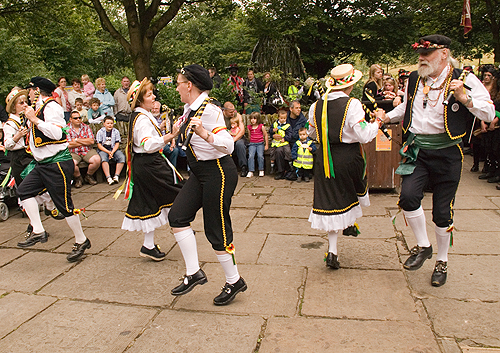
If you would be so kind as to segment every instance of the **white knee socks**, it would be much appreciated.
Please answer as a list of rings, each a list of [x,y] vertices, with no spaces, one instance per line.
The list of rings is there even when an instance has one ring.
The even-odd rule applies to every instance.
[[[74,215],[69,217],[65,217],[65,219],[67,223],[73,232],[75,237],[75,242],[79,244],[81,244],[85,242],[87,238],[84,234],[82,229],[80,220],[79,215]]]
[[[184,259],[186,268],[186,275],[192,275],[200,269],[198,259],[196,240],[193,230],[191,228],[178,232],[174,234]]]
[[[450,244],[450,234],[451,233],[447,232],[448,227],[443,227],[445,228],[435,226],[435,233],[438,247],[437,256],[437,261],[442,261],[447,262],[448,260],[448,252]]]
[[[328,252],[330,252],[336,255],[337,255],[337,243],[339,231],[330,231],[332,232],[328,232],[329,248]]]
[[[422,207],[420,206],[417,210],[411,211],[403,211],[407,221],[410,226],[411,227],[417,241],[417,244],[421,247],[428,247],[431,245],[428,239],[426,228],[426,224],[425,215]]]
[[[232,255],[228,253],[220,255],[216,254],[217,258],[219,261],[225,273],[227,283],[232,284],[236,283],[239,280],[240,276],[237,267],[238,266],[233,263]]]
[[[150,250],[154,248],[155,247],[154,238],[154,229],[153,231],[145,233],[144,234],[144,241],[143,246]]]
[[[37,200],[33,197],[34,198],[29,198],[22,201],[22,205],[24,209],[30,220],[30,222],[33,227],[33,232],[37,234],[40,233],[44,232],[44,228],[42,224],[39,212],[38,204]]]

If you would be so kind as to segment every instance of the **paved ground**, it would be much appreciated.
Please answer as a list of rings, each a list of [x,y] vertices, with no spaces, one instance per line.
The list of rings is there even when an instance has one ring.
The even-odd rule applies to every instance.
[[[414,242],[412,234],[400,215],[392,225],[391,217],[396,211],[397,194],[371,194],[372,204],[359,221],[362,233],[358,238],[342,237],[339,241],[340,271],[325,268],[323,256],[327,249],[325,234],[311,229],[307,220],[311,208],[313,184],[276,181],[270,177],[240,178],[232,209],[238,267],[250,287],[229,306],[217,308],[211,303],[224,281],[221,269],[203,234],[201,214],[194,223],[202,265],[210,282],[177,299],[169,294],[183,271],[184,265],[170,229],[166,227],[157,232],[157,241],[168,254],[165,261],[156,263],[138,256],[143,235],[120,230],[126,202],[112,200],[112,188],[104,184],[75,190],[74,199],[76,207],[86,207],[89,218],[81,222],[93,245],[85,259],[73,265],[64,259],[71,248],[73,239],[65,222],[44,217],[44,225],[51,235],[48,242],[24,251],[16,247],[28,223],[18,214],[0,224],[0,352],[282,352],[477,352],[500,352],[500,288],[498,271],[500,262],[500,192],[469,172],[471,158],[467,156],[456,204],[455,244],[451,250],[448,283],[440,288],[431,287],[430,280],[434,258],[416,272],[403,271],[402,264]],[[433,234],[430,212],[431,199],[428,195],[424,202],[429,232]]]

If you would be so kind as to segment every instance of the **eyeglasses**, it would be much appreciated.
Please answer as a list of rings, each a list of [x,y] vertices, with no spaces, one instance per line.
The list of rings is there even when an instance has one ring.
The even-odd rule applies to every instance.
[[[177,81],[176,84],[176,86],[178,86],[183,83],[187,83],[190,81]]]
[[[76,116],[78,117],[72,117],[73,120],[80,120],[83,118],[80,116]]]

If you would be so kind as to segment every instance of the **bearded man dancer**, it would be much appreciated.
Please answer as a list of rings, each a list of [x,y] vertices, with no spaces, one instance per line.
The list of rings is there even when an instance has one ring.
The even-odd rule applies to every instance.
[[[387,122],[403,121],[404,144],[400,154],[404,157],[396,173],[402,175],[402,188],[398,204],[401,209],[417,240],[417,246],[411,249],[411,256],[403,263],[406,270],[418,270],[426,260],[431,258],[433,251],[427,235],[425,216],[421,204],[424,189],[428,184],[433,190],[433,203],[432,212],[438,249],[437,260],[431,279],[432,286],[441,286],[445,284],[447,276],[448,249],[453,228],[453,205],[461,175],[463,158],[462,147],[462,138],[466,132],[466,121],[469,113],[486,122],[492,121],[494,117],[494,106],[487,91],[475,75],[463,76],[461,70],[453,68],[449,47],[452,39],[438,34],[421,37],[412,47],[419,55],[419,71],[412,72],[408,79],[404,102],[386,115],[384,111],[379,111],[375,114]]]

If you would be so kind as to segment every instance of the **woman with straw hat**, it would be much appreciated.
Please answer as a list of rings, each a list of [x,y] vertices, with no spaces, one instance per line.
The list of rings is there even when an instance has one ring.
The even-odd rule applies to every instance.
[[[204,231],[225,273],[226,281],[220,294],[213,301],[215,305],[225,305],[230,303],[238,293],[247,290],[247,285],[239,273],[234,258],[233,234],[229,212],[232,197],[238,181],[237,169],[230,155],[235,147],[232,137],[227,131],[223,114],[220,108],[208,95],[213,86],[208,70],[194,63],[179,70],[177,81],[177,87],[181,100],[185,103],[184,114],[179,120],[184,122],[183,131],[184,136],[192,135],[185,144],[188,161],[192,173],[173,205],[169,217],[169,221],[184,259],[186,267],[186,273],[181,284],[170,291],[177,296],[190,292],[196,285],[207,283],[207,277],[199,266],[196,239],[190,224],[194,220],[198,209],[203,208]]]
[[[317,157],[315,161],[315,178],[313,207],[309,219],[312,228],[327,231],[329,241],[329,248],[326,260],[326,266],[335,269],[339,268],[337,249],[337,240],[339,232],[353,225],[358,217],[362,216],[361,206],[369,206],[369,202],[365,170],[365,163],[361,144],[370,142],[377,134],[379,127],[379,122],[369,123],[365,121],[365,113],[359,100],[349,97],[356,82],[362,77],[362,73],[349,64],[343,64],[333,68],[326,82],[327,91],[324,96],[310,107],[309,114],[310,130],[316,131],[317,138],[321,145],[317,150]]]
[[[153,92],[153,84],[146,77],[140,82],[135,80],[128,91],[127,99],[133,112],[129,121],[129,132],[127,148],[127,179],[120,190],[126,186],[125,197],[130,201],[122,225],[122,229],[133,231],[142,231],[144,235],[144,242],[139,255],[161,262],[166,256],[154,242],[154,230],[168,222],[168,213],[180,189],[181,178],[165,156],[161,153],[166,144],[172,141],[179,133],[179,128],[174,125],[171,132],[163,136],[155,118],[151,113],[156,98]]]

